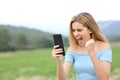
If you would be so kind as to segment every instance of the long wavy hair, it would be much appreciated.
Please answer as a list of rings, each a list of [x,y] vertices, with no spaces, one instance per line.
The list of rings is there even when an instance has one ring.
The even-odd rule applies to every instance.
[[[91,35],[94,40],[97,41],[107,42],[107,40],[100,29],[96,22],[92,16],[92,15],[86,12],[83,12],[74,16],[73,17],[70,23],[70,28],[68,29],[70,29],[69,33],[70,31],[69,40],[70,45],[78,45],[78,43],[73,35],[72,30],[72,23],[77,22],[82,23],[80,24],[84,24],[82,25],[86,27],[89,29],[91,29],[89,30],[93,33]]]

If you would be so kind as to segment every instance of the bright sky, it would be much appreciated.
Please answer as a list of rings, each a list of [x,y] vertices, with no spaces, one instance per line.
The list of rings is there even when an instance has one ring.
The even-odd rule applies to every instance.
[[[61,24],[64,25],[68,26],[69,24],[70,19],[71,21],[72,16],[77,14],[81,12],[88,12],[92,14],[96,21],[107,20],[120,20],[120,14],[119,7],[120,9],[119,0],[0,0],[0,24],[8,24],[21,26],[25,26],[33,28],[45,30],[47,29],[51,31],[57,27],[57,29],[64,29],[62,28],[66,26],[61,26],[61,28],[59,28]],[[59,23],[60,25],[58,25]],[[65,29],[67,29],[66,27]]]

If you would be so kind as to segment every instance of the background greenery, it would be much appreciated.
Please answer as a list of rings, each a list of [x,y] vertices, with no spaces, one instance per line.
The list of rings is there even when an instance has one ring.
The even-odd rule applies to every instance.
[[[44,32],[40,30],[26,28],[22,26],[21,27],[17,27],[9,25],[0,25],[0,52],[5,51],[9,51],[24,50],[29,49],[29,50],[33,49],[42,48],[49,48],[53,46],[54,45],[53,40],[53,35],[52,33]],[[64,36],[61,37],[63,37],[63,41],[66,46],[68,45],[68,38]]]
[[[45,32],[38,30],[26,28],[23,26],[19,27],[8,25],[0,25],[0,80],[52,80],[56,80],[56,61],[52,58],[51,53],[52,46],[54,45],[52,35],[54,34],[46,32]],[[111,75],[117,74],[120,75],[120,73],[114,72],[115,69],[119,69],[116,71],[119,71],[120,69],[120,62],[119,64],[120,57],[120,53],[119,55],[120,49],[120,31],[119,22],[115,23],[117,22],[114,23],[108,27],[104,27],[103,31],[105,35],[111,43],[111,45],[113,52],[113,59],[112,66],[111,71],[112,69],[112,73]],[[68,77],[69,77],[68,80],[75,80],[75,73],[73,67],[71,71],[71,72]],[[68,45],[68,37],[64,36],[63,37],[63,41],[66,48]],[[40,78],[38,79],[33,79],[34,76],[38,76]],[[107,23],[102,22],[100,25],[103,26]],[[120,76],[119,75],[118,79],[112,79],[115,80],[119,80]],[[113,26],[116,25],[116,28]],[[21,78],[22,76],[22,79]]]
[[[17,26],[7,25],[0,25],[0,52],[5,51],[9,51],[24,50],[28,49],[30,50],[34,49],[49,48],[53,46],[54,45],[52,35],[54,34],[52,33],[46,32],[39,30],[34,29],[26,28],[23,26],[15,27]],[[120,21],[109,21],[107,22],[98,22],[103,32],[107,38],[110,42],[120,42]],[[63,41],[65,46],[68,46],[68,35],[67,37],[63,35],[62,34],[63,38]],[[109,23],[109,26],[106,27],[106,25],[108,25]]]
[[[0,80],[18,80],[16,79],[22,76],[25,77],[37,76],[36,75],[47,77],[47,79],[48,80],[48,78],[54,78],[56,75],[56,61],[52,58],[51,53],[51,48],[47,48],[43,49],[23,51],[10,52],[2,53],[0,55]],[[113,52],[113,58],[112,67],[111,71],[112,69],[112,73],[115,69],[120,68],[120,62],[119,64],[120,58],[120,53],[119,55],[120,49],[119,51],[120,47],[120,43],[113,43],[111,44]],[[72,70],[70,74],[69,73],[69,78],[73,77],[73,75],[75,79],[75,73],[73,69]],[[55,80],[57,79],[53,79],[51,80]]]

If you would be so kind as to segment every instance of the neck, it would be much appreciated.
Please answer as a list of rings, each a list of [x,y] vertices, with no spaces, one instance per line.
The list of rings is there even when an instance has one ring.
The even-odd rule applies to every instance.
[[[78,45],[78,47],[82,49],[87,49],[85,48],[87,47],[83,46]]]
[[[77,48],[78,52],[83,53],[88,53],[86,47],[85,46],[81,46],[79,44]]]

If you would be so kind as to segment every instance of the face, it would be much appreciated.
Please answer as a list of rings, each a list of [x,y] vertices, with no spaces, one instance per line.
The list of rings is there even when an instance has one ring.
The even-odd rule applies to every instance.
[[[72,31],[73,35],[77,41],[80,46],[85,46],[85,43],[92,38],[90,36],[90,31],[87,27],[83,26],[84,25],[78,22],[73,22],[72,25]]]

